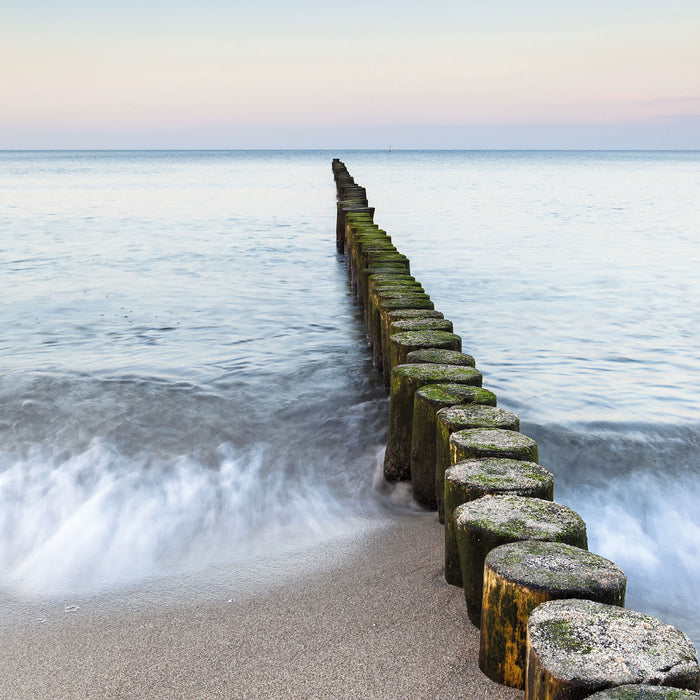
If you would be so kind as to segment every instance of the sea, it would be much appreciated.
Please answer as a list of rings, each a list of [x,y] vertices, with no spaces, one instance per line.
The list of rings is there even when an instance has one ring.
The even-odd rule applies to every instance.
[[[700,645],[700,284],[700,152],[526,151],[385,151],[0,151],[0,587],[3,616],[16,619],[39,605],[72,609],[145,591],[161,598],[220,594],[223,584],[247,588],[348,555],[362,538],[401,518],[426,517],[412,501],[409,485],[389,486],[380,477],[388,414],[388,397],[372,361],[360,311],[335,242],[335,194],[330,161],[337,156],[366,190],[377,222],[411,261],[411,270],[458,333],[501,406],[519,414],[522,431],[539,441],[540,462],[555,474],[555,497],[586,519],[590,549],[615,561],[628,575],[627,606],[653,614],[685,631]]]

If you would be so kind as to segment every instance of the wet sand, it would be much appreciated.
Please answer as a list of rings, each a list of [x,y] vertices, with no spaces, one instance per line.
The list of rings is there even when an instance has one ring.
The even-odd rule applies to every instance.
[[[43,619],[21,619],[4,626],[0,643],[0,698],[256,698],[487,698],[522,699],[525,694],[492,683],[477,669],[478,631],[468,622],[462,591],[445,583],[442,574],[443,531],[434,514],[416,514],[395,519],[388,527],[373,531],[351,555],[317,573],[266,586],[259,592],[234,598],[191,597],[178,603],[121,605],[99,611],[81,610]]]

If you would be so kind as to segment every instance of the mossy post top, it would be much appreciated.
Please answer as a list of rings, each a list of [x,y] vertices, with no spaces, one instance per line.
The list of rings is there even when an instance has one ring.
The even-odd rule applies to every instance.
[[[493,428],[514,431],[519,430],[519,419],[517,415],[504,409],[493,406],[473,405],[456,405],[443,408],[436,414],[436,420],[447,427],[452,431],[457,431],[468,426],[478,425],[483,429]]]
[[[411,331],[403,331],[394,333],[391,337],[392,341],[397,344],[411,347],[418,346],[432,347],[432,344],[447,343],[461,344],[461,338],[456,334],[440,330],[413,330]]]
[[[458,529],[465,530],[486,530],[496,536],[513,541],[530,539],[534,540],[573,541],[586,539],[586,525],[582,518],[573,510],[561,504],[543,499],[511,495],[488,495],[461,505],[455,511],[455,518]]]
[[[368,276],[368,289],[373,291],[390,286],[401,286],[420,285],[420,283],[411,275],[401,268],[389,272],[372,274]]]
[[[437,331],[442,331],[452,333],[453,329],[452,322],[443,318],[422,318],[417,318],[396,320],[390,322],[389,330],[392,335],[396,333],[412,331],[422,331],[426,330]]]
[[[406,269],[402,267],[397,267],[392,270],[387,272],[373,272],[368,275],[368,282],[369,286],[381,286],[377,283],[382,282],[402,280],[416,281],[414,277],[404,270]],[[370,270],[373,268],[364,268],[364,270]]]
[[[397,381],[405,380],[420,385],[431,383],[455,383],[468,384],[480,387],[483,379],[481,373],[474,368],[452,365],[447,365],[424,363],[426,364],[409,364],[397,365],[391,369],[391,379],[392,385]]]
[[[552,597],[569,597],[598,598],[607,591],[617,592],[623,602],[626,585],[626,577],[623,571],[611,561],[589,551],[561,542],[527,540],[502,545],[490,551],[486,558],[486,564],[500,576],[511,582],[525,586],[530,589],[546,591]]]
[[[435,348],[428,348],[411,351],[407,356],[407,363],[414,363],[450,364],[475,367],[475,358],[467,353],[452,350]]]
[[[381,299],[381,310],[385,312],[391,310],[411,308],[412,309],[434,309],[434,303],[427,295],[411,294],[402,293],[392,298]]]
[[[655,685],[671,685],[696,691],[700,686],[700,669],[695,648],[685,633],[646,614],[589,600],[567,599],[546,602],[534,609],[528,622],[528,646],[551,676],[594,691],[616,685],[643,683]]]
[[[410,300],[419,299],[429,299],[429,295],[426,294],[419,282],[412,282],[410,285],[392,284],[383,287],[379,287],[372,290],[372,296],[378,299],[381,304],[385,304],[393,299],[406,299]]]
[[[361,223],[368,222],[366,221],[372,222],[373,218],[373,212],[368,211],[366,212],[349,212],[346,217],[349,221]]]
[[[531,438],[515,431],[495,428],[475,428],[457,431],[450,435],[450,445],[465,450],[493,451],[495,453],[503,453],[524,450],[530,450],[536,447],[536,442]]]
[[[429,297],[419,282],[410,280],[397,280],[372,286],[368,286],[369,295],[375,304],[380,304],[386,299],[399,297],[406,294],[415,295],[421,295],[428,299]]]
[[[494,393],[484,388],[452,383],[442,383],[440,384],[429,384],[422,387],[416,392],[416,396],[430,404],[437,406],[444,406],[452,404],[478,404],[496,407],[497,398]],[[459,366],[469,366],[467,365],[455,365]]]
[[[364,257],[367,263],[366,267],[361,269],[366,269],[388,265],[393,266],[400,265],[406,268],[407,271],[410,271],[410,261],[403,255],[395,251],[382,251],[378,252],[369,252]]]
[[[700,695],[692,691],[665,686],[654,686],[646,684],[625,684],[627,685],[618,686],[604,690],[589,696],[587,700],[691,700],[700,698]]]
[[[440,312],[433,309],[426,309],[406,308],[402,309],[391,310],[387,312],[387,318],[392,322],[397,320],[417,318],[436,318],[441,319],[445,316]]]
[[[393,298],[408,294],[413,295],[420,295],[429,298],[421,284],[418,281],[404,280],[402,281],[388,282],[368,288],[370,295],[376,303],[381,303],[384,299]]]
[[[524,491],[540,492],[544,488],[554,487],[554,476],[549,470],[534,462],[504,458],[496,458],[490,457],[464,460],[455,464],[445,472],[445,479],[453,483],[471,487],[485,494],[492,492],[497,492],[502,495],[507,495],[509,491],[517,492],[512,495],[523,495]]]

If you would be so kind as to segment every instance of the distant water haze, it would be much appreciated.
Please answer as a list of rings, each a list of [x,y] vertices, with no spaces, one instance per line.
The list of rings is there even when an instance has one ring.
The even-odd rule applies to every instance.
[[[697,356],[698,324],[698,153],[550,152],[265,152],[42,152],[0,154],[0,188],[3,334],[0,399],[0,583],[9,601],[71,599],[133,589],[218,567],[239,572],[278,554],[275,567],[293,569],[302,554],[363,532],[398,514],[410,517],[404,489],[389,494],[375,479],[385,435],[388,402],[380,378],[371,366],[362,321],[347,283],[344,261],[335,254],[335,208],[330,158],[340,156],[377,208],[376,220],[410,258],[413,272],[454,327],[503,407],[519,413],[523,431],[539,440],[541,462],[556,474],[555,496],[586,518],[591,549],[615,560],[629,575],[628,604],[660,616],[700,639],[700,620],[696,608],[700,523],[695,505],[700,472],[700,361]]]

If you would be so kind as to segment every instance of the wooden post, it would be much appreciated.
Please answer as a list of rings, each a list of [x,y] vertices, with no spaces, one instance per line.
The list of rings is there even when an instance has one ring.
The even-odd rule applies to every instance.
[[[452,460],[450,453],[450,436],[456,432],[469,429],[497,429],[515,431],[519,431],[519,419],[517,415],[503,409],[487,414],[481,411],[466,406],[462,407],[456,406],[443,409],[436,414],[435,435],[435,483],[436,503],[440,522],[444,522],[444,509],[443,505],[444,491],[444,473],[449,466],[470,456],[479,457],[500,456],[506,458],[530,460],[527,456],[512,454],[488,454],[484,453],[461,456]]]
[[[390,382],[390,371],[393,366],[405,364],[408,353],[414,350],[428,348],[439,348],[457,351],[461,351],[461,337],[453,333],[439,330],[405,331],[392,334],[387,326],[387,332],[389,352],[388,357],[385,356],[383,366],[386,382]]]
[[[456,533],[468,617],[477,628],[480,624],[483,587],[484,565],[486,557],[491,550],[500,545],[522,540],[546,540],[563,542],[587,549],[586,525],[579,515],[569,508],[557,503],[535,498],[507,495],[488,495],[459,506],[455,511]]]
[[[445,536],[445,578],[448,583],[458,586],[463,586],[456,536],[455,510],[459,506],[487,495],[516,495],[553,501],[554,477],[547,469],[533,462],[501,458],[480,458],[459,462],[448,469],[444,476]]]
[[[424,507],[434,511],[437,507],[435,469],[436,461],[435,447],[436,443],[436,415],[439,410],[451,406],[469,404],[478,404],[484,406],[495,406],[497,401],[495,394],[483,388],[452,384],[431,384],[418,389],[414,398],[413,424],[411,441],[410,470],[414,497],[416,501]]]
[[[571,598],[584,598],[624,608],[626,577],[620,568],[609,560],[579,548],[559,542],[522,541],[501,546],[490,551],[485,560],[481,622],[479,666],[488,677],[501,684],[520,689],[525,689],[527,620],[535,607],[548,600]]]
[[[625,684],[627,685],[618,686],[590,695],[586,700],[700,700],[700,694],[691,691],[679,689],[666,686],[654,686],[646,684]]]
[[[396,366],[392,369],[389,417],[389,432],[385,454],[384,469],[385,478],[391,482],[410,479],[410,456],[413,416],[414,395],[419,388],[427,384],[449,383],[464,384],[480,387],[482,382],[482,374],[473,368],[450,365],[418,364],[409,364]]]
[[[484,457],[502,457],[537,462],[538,458],[537,443],[531,438],[513,430],[478,428],[469,430],[463,430],[452,433],[449,440],[450,450],[450,465],[466,459]]]
[[[700,670],[695,649],[690,639],[683,632],[646,614],[593,601],[569,599],[545,602],[533,610],[527,625],[527,647],[526,700],[581,700],[600,690],[619,685],[642,683],[667,686],[697,691],[700,687]]]
[[[425,349],[411,351],[407,356],[406,363],[419,363],[450,364],[475,367],[475,360],[473,356],[463,352],[441,349],[429,348]]]

